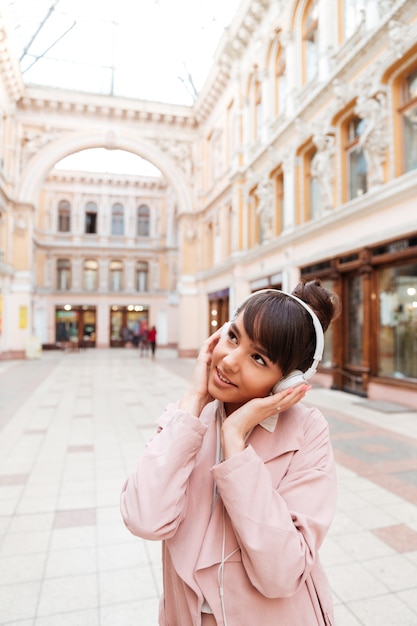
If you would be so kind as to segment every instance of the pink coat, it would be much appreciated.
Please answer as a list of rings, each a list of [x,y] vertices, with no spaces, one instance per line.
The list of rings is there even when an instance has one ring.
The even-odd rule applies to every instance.
[[[280,415],[274,433],[258,426],[254,429],[243,452],[223,462],[216,463],[216,401],[207,405],[199,419],[170,405],[158,422],[162,430],[150,441],[137,466],[124,485],[121,497],[121,511],[126,525],[133,534],[151,540],[163,540],[163,572],[164,596],[161,600],[159,626],[197,626],[201,624],[201,609],[204,598],[211,608],[218,625],[223,625],[225,612],[228,626],[330,626],[334,624],[332,601],[329,585],[319,562],[318,552],[334,515],[336,495],[335,467],[326,421],[319,411],[299,404]],[[213,478],[216,483],[219,497],[213,498]],[[220,586],[223,594],[224,610],[221,605]]]

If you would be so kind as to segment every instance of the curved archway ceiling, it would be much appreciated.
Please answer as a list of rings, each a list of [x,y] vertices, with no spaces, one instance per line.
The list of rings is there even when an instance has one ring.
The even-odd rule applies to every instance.
[[[4,16],[16,55],[19,59],[24,82],[28,85],[40,85],[85,92],[126,97],[170,103],[191,105],[207,77],[213,58],[214,52],[225,29],[230,23],[241,0],[211,0],[207,2],[200,0],[38,0],[7,0]]]

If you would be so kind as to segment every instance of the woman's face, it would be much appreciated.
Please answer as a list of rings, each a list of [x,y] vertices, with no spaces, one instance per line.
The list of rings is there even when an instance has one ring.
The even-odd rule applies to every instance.
[[[266,355],[264,348],[253,343],[245,332],[243,322],[243,313],[240,313],[236,319],[232,322],[226,334],[221,337],[213,352],[212,360],[209,374],[208,391],[212,397],[224,402],[227,414],[229,414],[253,398],[264,397],[270,393],[272,388],[282,377],[282,372],[278,365],[270,361]]]

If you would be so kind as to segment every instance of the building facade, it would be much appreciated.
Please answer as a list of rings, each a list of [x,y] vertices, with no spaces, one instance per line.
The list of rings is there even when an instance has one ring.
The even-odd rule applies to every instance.
[[[180,356],[194,356],[203,338],[227,319],[239,301],[257,288],[272,287],[291,290],[299,279],[318,277],[340,295],[344,312],[328,333],[324,358],[317,379],[321,384],[378,399],[394,400],[417,407],[417,4],[412,0],[300,0],[296,1],[244,0],[220,43],[207,82],[192,108],[26,88],[5,46],[0,56],[2,91],[0,222],[2,328],[0,351],[5,355],[19,354],[33,332],[46,344],[58,341],[61,333],[74,333],[90,346],[121,345],[116,336],[137,317],[157,326],[163,344],[177,346]],[[161,179],[150,180],[126,177],[109,180],[57,172],[51,168],[63,157],[84,148],[101,146],[129,150],[149,160],[161,170]],[[7,42],[7,25],[3,27],[3,40]]]

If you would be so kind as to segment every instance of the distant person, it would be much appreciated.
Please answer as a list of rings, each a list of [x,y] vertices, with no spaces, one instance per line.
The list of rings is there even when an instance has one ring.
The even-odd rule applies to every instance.
[[[153,327],[149,330],[148,336],[148,340],[151,348],[151,355],[153,359],[155,357],[156,345],[156,339],[157,331],[155,326],[151,326]]]
[[[139,346],[140,350],[140,356],[143,356],[143,352],[148,353],[149,347],[149,330],[145,328],[144,328],[141,334],[140,338],[140,342]]]

